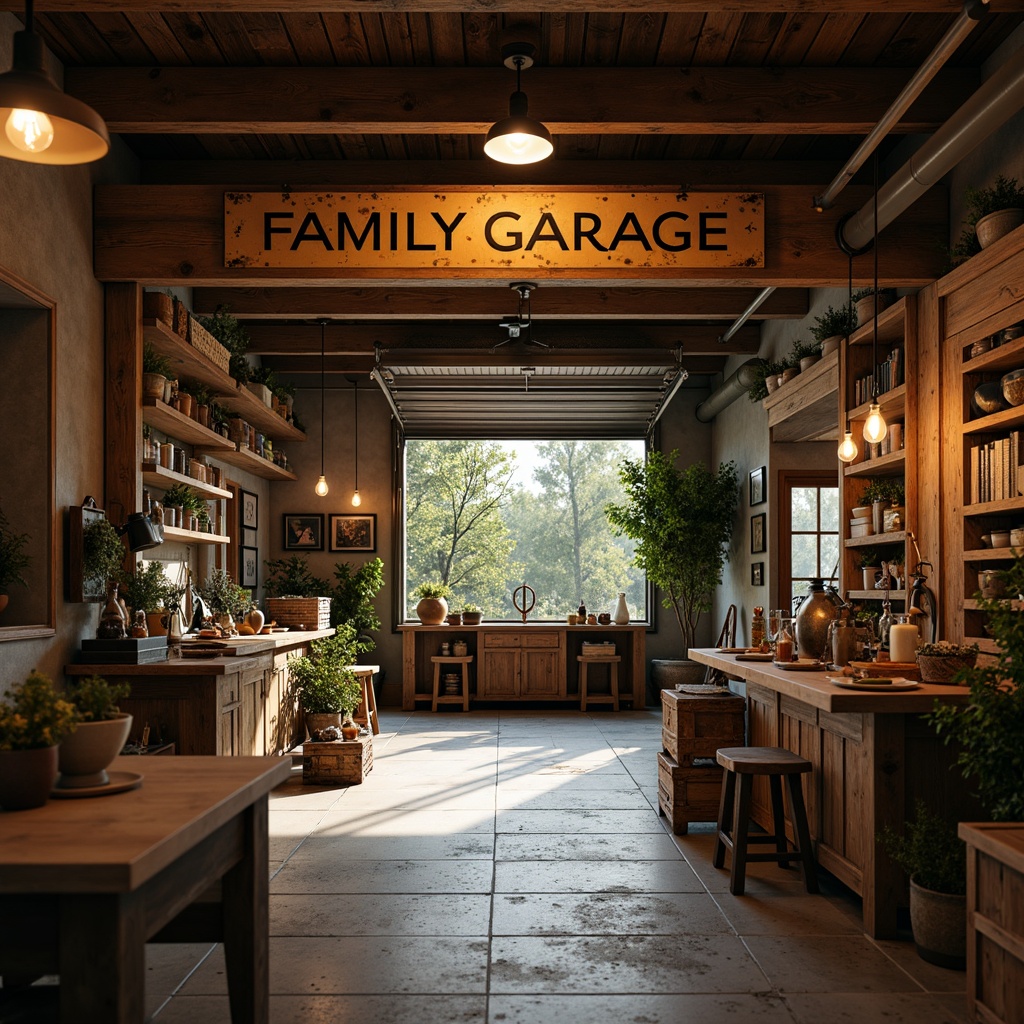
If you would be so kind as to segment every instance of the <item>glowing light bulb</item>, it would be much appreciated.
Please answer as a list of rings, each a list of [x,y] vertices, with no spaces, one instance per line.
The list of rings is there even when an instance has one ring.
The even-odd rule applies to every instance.
[[[359,507],[361,504],[361,498],[358,490],[355,490],[353,494],[351,499],[351,503],[353,507]]]
[[[37,153],[46,150],[53,143],[54,133],[52,122],[46,115],[39,111],[14,108],[8,118],[5,127],[5,135],[15,147],[25,152]]]
[[[845,463],[850,463],[854,461],[858,454],[858,448],[852,437],[852,431],[846,431],[843,439],[840,443],[838,447],[837,453],[839,460]]]
[[[870,404],[868,416],[864,423],[863,436],[870,443],[879,443],[884,439],[887,433],[887,425],[877,402]]]
[[[329,490],[325,475],[320,475],[314,491],[318,496],[323,497],[327,495]]]

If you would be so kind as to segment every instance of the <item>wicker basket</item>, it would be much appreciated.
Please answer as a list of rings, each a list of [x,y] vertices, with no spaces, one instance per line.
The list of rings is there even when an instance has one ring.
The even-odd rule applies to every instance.
[[[196,350],[208,358],[215,365],[224,372],[228,373],[230,365],[230,352],[222,345],[194,318],[190,317],[188,341]]]
[[[320,630],[330,628],[330,597],[278,597],[265,599],[268,620],[276,621],[278,625],[309,630]]]
[[[954,677],[963,669],[974,667],[976,660],[976,654],[956,656],[933,656],[918,654],[917,661],[922,682],[935,684],[952,685]]]

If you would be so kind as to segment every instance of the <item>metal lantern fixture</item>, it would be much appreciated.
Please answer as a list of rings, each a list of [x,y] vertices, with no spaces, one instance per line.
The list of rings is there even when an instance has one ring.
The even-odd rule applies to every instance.
[[[873,229],[874,289],[874,303],[872,358],[873,362],[871,402],[868,415],[863,428],[863,436],[868,443],[879,443],[885,438],[888,428],[878,402],[878,237],[878,160],[876,152],[874,160]]]
[[[533,66],[535,47],[530,43],[516,42],[503,47],[502,55],[504,65],[516,71],[516,91],[511,94],[509,102],[509,116],[495,123],[488,132],[484,146],[484,153],[490,158],[502,163],[521,165],[531,164],[549,157],[554,150],[550,132],[543,124],[528,116],[528,102],[526,94],[520,88],[521,69]]]

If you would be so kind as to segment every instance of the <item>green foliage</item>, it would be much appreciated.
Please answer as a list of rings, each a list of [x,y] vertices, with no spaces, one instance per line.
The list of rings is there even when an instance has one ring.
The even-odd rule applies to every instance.
[[[115,718],[120,712],[117,701],[128,696],[131,688],[129,683],[111,684],[101,677],[94,675],[83,678],[68,689],[67,696],[77,711],[79,719],[84,722],[96,722]]]
[[[265,366],[262,365],[250,368],[249,380],[252,382],[265,385],[273,392],[276,390],[276,380],[273,370]]]
[[[200,595],[215,615],[231,614],[234,618],[243,615],[249,611],[252,605],[252,600],[249,591],[235,584],[229,573],[221,569],[213,569],[210,575],[199,587]]]
[[[877,501],[887,502],[896,505],[901,505],[904,500],[904,484],[902,479],[894,477],[869,478],[859,501],[865,505],[872,504]]]
[[[882,553],[879,549],[872,547],[860,549],[858,556],[858,563],[860,568],[876,568],[880,567],[882,559]]]
[[[433,582],[424,582],[415,587],[412,592],[413,596],[422,599],[446,599],[452,595],[452,589],[443,583]]]
[[[326,596],[330,595],[332,589],[329,582],[313,575],[306,556],[293,555],[288,558],[264,561],[267,572],[264,582],[264,596],[270,597],[295,596],[299,597]]]
[[[654,450],[645,461],[625,459],[620,468],[620,479],[628,497],[624,505],[609,504],[605,512],[614,529],[637,541],[635,562],[663,592],[662,604],[675,612],[685,650],[693,646],[699,615],[711,609],[712,589],[721,584],[727,546],[732,535],[738,503],[737,473],[734,462],[722,463],[715,474],[699,461],[680,471],[676,468],[677,450],[668,455]]]
[[[211,389],[202,383],[190,381],[188,387],[188,393],[192,395],[193,399],[197,405],[204,405],[209,406],[213,397],[213,393]]]
[[[765,360],[761,359],[755,369],[755,380],[747,392],[748,399],[752,402],[762,401],[768,394],[767,379],[781,374],[787,367],[787,362],[780,360]]]
[[[462,610],[463,614],[467,613],[472,614],[480,613],[483,609],[472,603],[468,602],[463,605]]]
[[[1024,189],[1020,188],[1016,178],[1007,178],[999,174],[991,187],[976,189],[970,186],[966,190],[966,214],[965,223],[972,227],[976,225],[978,220],[989,214],[1006,209],[1015,209],[1024,208]]]
[[[358,648],[355,628],[341,624],[333,636],[312,641],[309,655],[288,658],[289,677],[295,694],[305,712],[314,714],[339,712],[350,715],[358,707],[362,691],[361,684],[349,667],[357,662]]]
[[[810,327],[810,332],[816,341],[822,342],[829,338],[837,335],[848,336],[857,326],[856,313],[851,303],[836,309],[830,305],[822,315],[815,318],[814,326]]]
[[[981,252],[981,246],[977,239],[976,233],[973,227],[964,227],[957,241],[949,251],[949,268],[952,269]]]
[[[112,579],[120,579],[126,550],[119,537],[115,528],[106,518],[90,522],[83,530],[83,574],[85,579],[106,581]]]
[[[927,643],[919,645],[916,649],[916,654],[920,656],[955,659],[959,659],[976,657],[980,651],[978,643],[968,644],[956,644],[946,641],[941,641],[937,643]]]
[[[932,812],[919,800],[916,805],[914,820],[905,824],[904,834],[900,835],[888,826],[876,838],[888,854],[910,877],[917,885],[930,890],[953,895],[963,895],[966,891],[966,850],[964,842],[958,838],[956,822],[946,820]]]
[[[184,510],[198,516],[204,511],[208,513],[208,508],[205,499],[194,490],[189,484],[175,483],[164,492],[163,505],[171,507],[180,507]]]
[[[17,533],[12,530],[6,515],[0,506],[0,593],[4,593],[12,583],[18,583],[27,588],[28,585],[23,575],[31,563],[30,557],[23,551],[30,538],[27,533]]]
[[[250,367],[245,357],[250,341],[247,329],[230,313],[227,306],[218,306],[213,316],[198,317],[198,322],[210,332],[230,353],[230,362],[229,371],[232,377],[242,384],[249,380]]]
[[[143,348],[142,372],[158,374],[172,380],[174,375],[172,364],[169,358],[157,352],[152,343],[145,341]]]
[[[969,703],[962,705],[937,705],[928,718],[946,743],[956,743],[960,749],[957,760],[965,778],[974,783],[983,806],[995,821],[1024,821],[1024,720],[1024,616],[1009,598],[980,598],[978,607],[988,614],[988,627],[998,646],[997,658],[961,671],[957,679],[970,688]],[[1019,554],[1005,575],[1006,594],[1015,596],[1024,593],[1024,554]]]
[[[140,560],[137,564],[135,574],[124,574],[119,591],[131,611],[142,610],[147,613],[157,612],[161,607],[168,607],[177,589],[167,576],[161,563],[157,561],[144,562]]]
[[[379,558],[374,558],[354,569],[349,563],[336,563],[334,573],[337,582],[331,594],[331,626],[347,624],[353,627],[357,634],[356,642],[359,654],[365,654],[375,649],[376,645],[373,639],[367,635],[369,631],[380,629],[381,623],[373,605],[373,600],[384,584],[384,562]]]
[[[55,746],[66,735],[73,731],[77,723],[77,716],[74,706],[58,694],[49,678],[33,670],[23,683],[14,685],[6,697],[0,700],[0,750],[25,750]]]
[[[801,359],[820,354],[820,344],[810,343],[800,339],[796,339],[793,344],[788,360],[789,365],[799,365]]]

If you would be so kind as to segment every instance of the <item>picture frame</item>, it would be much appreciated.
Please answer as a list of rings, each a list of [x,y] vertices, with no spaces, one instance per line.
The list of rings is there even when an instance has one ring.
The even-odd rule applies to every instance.
[[[257,587],[258,579],[259,552],[257,548],[242,546],[240,552],[239,586],[254,589]]]
[[[240,522],[241,527],[256,530],[258,527],[258,495],[244,490],[239,490]]]
[[[285,550],[324,551],[324,513],[319,513],[283,514],[283,546]]]
[[[762,466],[749,472],[749,505],[754,506],[764,503],[767,499],[766,489],[765,485],[766,479],[766,467]]]
[[[256,529],[242,528],[241,535],[241,546],[258,547],[258,535]]]
[[[344,551],[353,552],[376,552],[376,514],[331,514],[329,521],[329,551],[334,552]]]
[[[764,585],[764,562],[756,562],[751,564],[751,585],[757,587]]]
[[[760,513],[750,517],[751,530],[750,534],[751,540],[750,550],[752,554],[763,553],[766,551],[766,513]]]

